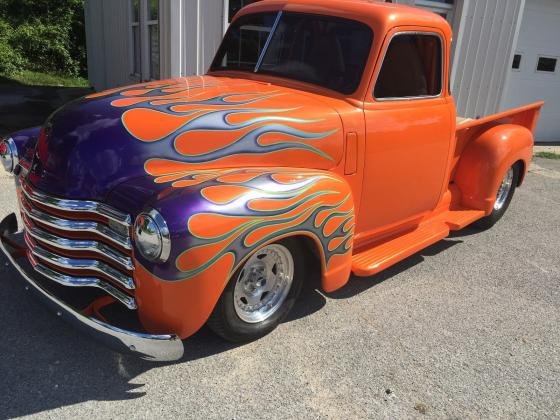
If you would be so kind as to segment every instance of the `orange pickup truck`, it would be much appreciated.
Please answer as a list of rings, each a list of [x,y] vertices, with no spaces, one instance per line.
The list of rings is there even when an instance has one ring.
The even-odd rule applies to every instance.
[[[16,215],[7,216],[0,224],[1,248],[21,274],[28,289],[34,291],[62,317],[115,348],[153,360],[175,360],[183,354],[182,341],[206,323],[224,338],[238,342],[256,339],[273,330],[289,312],[311,272],[320,273],[322,288],[328,293],[346,285],[350,275],[371,276],[468,225],[489,228],[503,216],[531,161],[534,132],[542,102],[475,120],[456,117],[449,85],[451,30],[444,18],[418,9],[363,0],[265,0],[243,8],[233,20],[207,75],[152,82],[94,94],[59,109],[42,127],[15,132],[0,143],[0,155],[6,169],[15,174],[23,228],[19,233]]]

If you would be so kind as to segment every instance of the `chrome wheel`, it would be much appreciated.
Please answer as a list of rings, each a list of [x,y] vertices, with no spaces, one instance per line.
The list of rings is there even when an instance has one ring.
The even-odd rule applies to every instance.
[[[494,206],[494,210],[498,211],[502,209],[507,200],[510,191],[513,185],[514,171],[513,167],[510,167],[507,172],[499,188]]]
[[[234,292],[234,305],[235,311],[239,318],[248,323],[258,323],[270,318],[281,307],[289,293],[293,281],[294,271],[294,261],[291,253],[285,246],[278,244],[272,244],[264,247],[256,252],[245,264],[236,281]]]

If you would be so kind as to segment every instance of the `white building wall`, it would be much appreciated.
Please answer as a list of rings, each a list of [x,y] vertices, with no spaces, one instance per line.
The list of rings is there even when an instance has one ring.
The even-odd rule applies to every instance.
[[[93,87],[98,90],[128,84],[133,81],[130,76],[129,49],[128,0],[86,0],[85,5],[86,35],[89,80]]]
[[[526,0],[525,9],[515,53],[521,55],[520,65],[518,69],[512,69],[511,61],[508,70],[508,77],[501,104],[501,109],[516,107],[532,102],[545,101],[545,105],[541,112],[538,125],[535,134],[535,140],[542,142],[559,142],[560,136],[560,2],[556,0]],[[556,67],[554,72],[548,72],[538,71],[537,64],[541,56],[557,59]]]
[[[204,74],[208,69],[224,34],[224,0],[174,0],[172,1],[162,1],[162,16],[161,20],[162,34],[162,77],[177,77],[195,74]]]
[[[513,55],[513,46],[515,45],[524,8],[525,0],[455,0],[452,23],[453,29],[453,41],[451,55],[451,86],[459,115],[474,118],[490,114],[498,111],[505,86],[506,79]],[[438,8],[442,4],[437,1],[423,1],[422,4],[427,8]],[[418,5],[417,0],[394,0],[394,2],[409,5]]]
[[[224,34],[224,15],[226,0],[160,0],[160,41],[161,77],[165,78],[185,76],[195,74],[204,74],[209,67]],[[87,49],[88,53],[88,69],[90,82],[97,91],[138,82],[131,74],[130,23],[129,0],[86,0],[85,5]]]
[[[525,0],[463,0],[458,2],[454,30],[458,39],[453,60],[452,79],[452,89],[459,114],[466,117],[476,118],[498,111],[504,90],[506,78],[510,67],[519,28],[523,12]]]
[[[183,26],[184,30],[181,35],[184,46],[184,54],[181,66],[181,76],[196,74],[203,74],[208,70],[216,50],[220,44],[224,31],[224,0],[179,0],[183,2]]]

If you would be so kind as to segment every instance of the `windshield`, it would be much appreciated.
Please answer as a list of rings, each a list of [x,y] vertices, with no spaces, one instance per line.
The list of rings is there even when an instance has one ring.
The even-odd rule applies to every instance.
[[[271,12],[246,15],[241,17],[234,22],[228,31],[211,67],[211,71],[224,70],[240,70],[279,76],[311,83],[347,94],[353,93],[359,85],[366,64],[373,40],[373,32],[367,25],[352,20],[327,16],[297,13]]]

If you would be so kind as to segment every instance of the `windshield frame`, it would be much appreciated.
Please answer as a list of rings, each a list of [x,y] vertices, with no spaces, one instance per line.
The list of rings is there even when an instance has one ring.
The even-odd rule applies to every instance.
[[[251,75],[268,76],[298,83],[308,84],[315,87],[332,91],[344,96],[351,96],[357,93],[363,81],[373,51],[375,46],[375,32],[371,26],[363,21],[340,16],[336,16],[319,13],[297,12],[292,11],[286,12],[282,10],[270,10],[245,14],[239,17],[246,17],[263,13],[276,14],[275,19],[270,31],[253,69],[222,66],[220,62],[224,57],[224,50],[228,36],[235,24],[237,19],[234,20],[228,29],[212,62],[209,72],[237,72]],[[338,20],[361,25],[369,31],[371,36],[369,48],[363,63],[358,81],[352,91],[345,92],[331,87],[297,78],[284,74],[267,71],[261,71],[261,67],[280,22],[283,15],[293,15],[291,14],[314,16],[326,18],[332,18]]]

